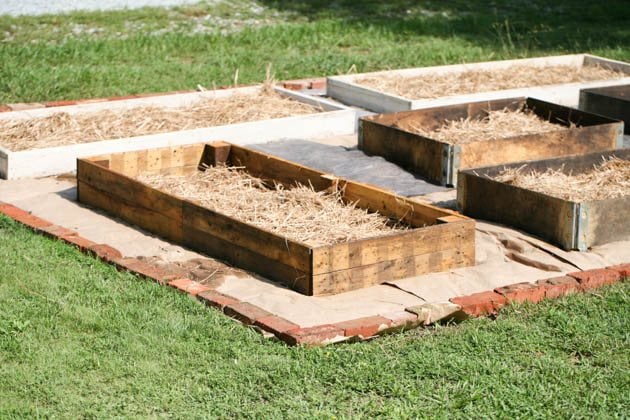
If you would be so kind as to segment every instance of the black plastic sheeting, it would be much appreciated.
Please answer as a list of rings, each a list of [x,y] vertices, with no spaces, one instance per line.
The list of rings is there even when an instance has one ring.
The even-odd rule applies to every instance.
[[[410,173],[381,157],[375,156],[369,156],[356,148],[347,148],[342,146],[328,145],[300,139],[288,139],[273,142],[250,145],[248,147],[328,173],[344,178],[377,186],[394,192],[403,196],[417,196],[437,192],[448,191],[453,189],[429,183],[421,178]]]

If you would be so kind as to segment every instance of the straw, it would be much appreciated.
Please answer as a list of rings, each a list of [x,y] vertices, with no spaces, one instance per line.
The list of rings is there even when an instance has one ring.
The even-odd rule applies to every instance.
[[[238,167],[216,166],[188,175],[143,174],[137,178],[151,186],[180,197],[194,201],[205,207],[296,241],[302,242],[312,246],[328,245],[392,233],[392,231],[408,229],[408,227],[377,213],[372,213],[356,207],[355,203],[347,203],[342,200],[342,192],[338,191],[333,193],[313,190],[312,186],[297,184],[290,189],[278,184],[268,187],[263,180],[252,176]]]
[[[563,199],[577,202],[609,199],[630,196],[630,161],[612,157],[607,158],[603,157],[602,163],[594,165],[592,169],[579,174],[565,173],[562,169],[558,170],[549,169],[544,172],[532,171],[526,171],[527,165],[516,168],[506,169],[493,178],[498,181]]]
[[[502,110],[490,111],[482,118],[464,118],[457,120],[446,120],[443,125],[431,130],[426,129],[409,121],[403,121],[395,125],[396,127],[419,134],[425,137],[453,144],[462,144],[481,141],[495,140],[524,135],[554,131],[567,130],[566,126],[552,123],[540,117],[529,109],[512,111],[506,108]]]
[[[149,106],[120,110],[109,110],[73,115],[63,112],[56,113],[47,117],[24,120],[8,120],[0,121],[0,145],[14,151],[74,144],[184,130],[314,113],[320,111],[317,108],[282,96],[266,86],[259,93],[252,95],[236,94],[226,98],[214,99],[205,99],[186,107],[173,108]]]
[[[430,74],[418,76],[383,75],[360,78],[354,82],[379,91],[413,99],[427,99],[447,96],[544,85],[605,80],[626,77],[624,73],[597,66],[585,66],[579,67],[564,65],[537,67],[514,65],[505,69],[485,70],[471,70],[458,73],[436,74]]]

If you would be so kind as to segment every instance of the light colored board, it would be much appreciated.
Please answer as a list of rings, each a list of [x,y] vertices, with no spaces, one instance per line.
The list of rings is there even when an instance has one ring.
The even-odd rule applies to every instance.
[[[630,83],[630,64],[586,54],[569,55],[463,64],[406,69],[327,77],[327,95],[349,105],[359,106],[377,112],[394,112],[457,104],[474,101],[501,99],[512,97],[527,96],[574,107],[578,104],[580,90],[586,88],[620,85]],[[501,90],[428,99],[407,98],[388,93],[384,93],[368,87],[357,84],[355,80],[366,77],[393,76],[415,77],[424,75],[445,74],[456,74],[471,70],[497,70],[507,68],[514,65],[523,65],[530,66],[534,69],[554,65],[587,66],[600,65],[624,72],[629,76],[620,79],[579,83],[560,84]]]
[[[228,125],[112,140],[7,153],[9,168],[5,173],[0,172],[0,177],[8,179],[49,176],[67,172],[74,172],[76,168],[76,159],[89,156],[171,146],[191,144],[216,140],[228,140],[235,144],[243,145],[264,142],[284,138],[305,138],[318,136],[354,134],[358,112],[349,109],[338,111]]]

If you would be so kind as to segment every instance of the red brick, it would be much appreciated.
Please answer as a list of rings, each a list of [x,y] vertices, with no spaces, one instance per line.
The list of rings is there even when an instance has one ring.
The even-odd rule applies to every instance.
[[[630,278],[630,263],[626,263],[628,264],[623,264],[607,267],[607,269],[615,271],[620,275],[621,279],[625,279]]]
[[[195,281],[185,278],[179,278],[181,279],[172,280],[168,282],[169,285],[189,294],[195,296],[200,293],[205,292],[211,289],[211,288]]]
[[[47,236],[59,239],[61,239],[64,237],[74,236],[78,235],[78,232],[61,226],[55,225],[49,225],[51,226],[46,226],[39,229],[39,231],[43,233]]]
[[[115,263],[119,269],[126,270],[141,276],[155,281],[161,284],[165,284],[169,281],[173,280],[179,277],[166,271],[159,267],[134,258],[124,258],[115,260]]]
[[[334,325],[326,324],[308,328],[301,328],[280,334],[280,338],[288,344],[293,345],[321,345],[328,341],[344,336],[344,330]]]
[[[0,212],[13,219],[34,229],[38,229],[52,225],[52,223],[48,221],[35,216],[28,212],[12,205],[4,203],[6,204],[0,204]]]
[[[4,203],[0,204],[0,213],[2,213],[11,218],[15,219],[18,217],[30,216],[30,213],[27,212],[19,208],[7,203]]]
[[[13,110],[10,107],[4,104],[1,104],[0,107],[0,112],[10,112]]]
[[[606,269],[593,269],[592,270],[570,273],[567,275],[574,278],[578,281],[580,290],[584,290],[596,288],[612,284],[620,280],[621,277],[618,271]]]
[[[345,336],[350,337],[360,336],[365,338],[374,336],[380,331],[388,328],[391,324],[390,320],[381,316],[371,316],[337,323],[334,325],[343,330]]]
[[[107,101],[115,101],[133,99],[137,99],[138,97],[138,95],[125,95],[121,96],[117,96],[111,97],[106,98]]]
[[[247,302],[240,302],[233,304],[227,305],[224,309],[224,313],[229,316],[234,318],[244,323],[249,325],[254,324],[256,320],[274,315],[259,307]]]
[[[213,290],[209,290],[200,293],[196,296],[207,305],[223,310],[226,306],[231,305],[237,304],[239,301],[233,298]]]
[[[58,101],[54,101],[46,102],[45,105],[47,107],[53,107],[66,106],[75,105],[78,103],[74,100],[62,100]]]
[[[97,257],[106,262],[115,262],[115,260],[122,258],[122,254],[116,249],[106,244],[96,244],[88,247],[88,251],[96,255]]]
[[[543,288],[546,299],[553,299],[574,293],[578,290],[578,282],[574,278],[566,276],[561,276],[537,281],[536,284]]]
[[[419,323],[417,314],[406,311],[398,311],[389,313],[381,315],[386,318],[390,321],[390,328],[401,327],[414,327]]]
[[[275,315],[260,318],[255,321],[254,325],[264,330],[272,333],[276,335],[289,331],[298,329],[300,326],[283,318]]]
[[[490,314],[496,314],[501,307],[505,306],[507,302],[506,298],[493,291],[486,291],[466,296],[462,296],[450,299],[451,302],[461,307],[462,311],[471,316],[480,316]]]
[[[522,282],[498,288],[493,291],[505,297],[508,302],[516,302],[523,303],[526,301],[537,303],[544,299],[545,295],[545,290],[541,286],[526,282]]]
[[[83,237],[79,235],[72,235],[68,236],[64,236],[60,238],[66,242],[79,248],[83,252],[87,252],[90,247],[97,245],[96,243]]]
[[[311,82],[309,86],[310,89],[325,89],[326,87],[326,79],[316,79]]]
[[[307,84],[303,82],[299,81],[288,81],[290,82],[285,82],[284,81],[283,86],[285,89],[294,90],[298,91],[306,88]]]

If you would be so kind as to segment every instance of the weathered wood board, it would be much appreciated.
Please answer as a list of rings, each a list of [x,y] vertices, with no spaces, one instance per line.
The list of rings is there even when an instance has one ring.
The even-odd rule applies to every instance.
[[[323,295],[339,293],[395,279],[475,264],[474,221],[449,210],[419,203],[374,187],[339,178],[275,157],[228,143],[216,142],[205,145],[201,144],[109,154],[77,160],[78,201],[101,209],[160,236],[269,278],[307,295]],[[318,191],[336,189],[343,191],[343,199],[369,211],[376,212],[406,222],[412,229],[376,237],[325,246],[311,246],[276,234],[150,187],[133,178],[142,173],[186,173],[217,163],[239,166],[250,173],[265,180],[292,185],[296,182],[309,183]]]
[[[150,148],[181,145],[222,139],[228,137],[235,143],[244,144],[269,141],[284,138],[305,138],[319,136],[353,134],[356,130],[356,122],[360,112],[322,98],[310,96],[278,87],[276,91],[282,95],[321,108],[323,112],[297,116],[178,131],[52,147],[45,147],[13,152],[0,144],[0,179],[12,179],[47,176],[76,171],[76,158],[94,155],[139,150]],[[224,98],[235,94],[250,95],[259,92],[259,86],[221,90],[178,94],[113,101],[0,113],[0,120],[22,120],[49,116],[60,111],[73,115],[106,110],[119,110],[145,106],[178,107],[189,105],[205,98]]]
[[[358,106],[376,112],[395,112],[457,104],[475,101],[500,99],[523,96],[528,96],[572,107],[577,107],[580,89],[595,87],[621,85],[630,83],[630,64],[587,54],[577,54],[573,55],[554,56],[520,59],[404,69],[327,77],[327,95],[349,105]],[[427,99],[404,97],[391,93],[385,93],[355,82],[366,77],[418,77],[432,75],[455,74],[478,70],[499,70],[508,68],[515,65],[531,67],[533,71],[539,71],[546,66],[565,65],[577,67],[590,66],[599,66],[623,72],[627,77],[609,80],[535,86],[524,88],[507,89]]]
[[[601,116],[531,98],[512,98],[490,101],[485,101],[364,117],[359,119],[359,148],[369,155],[378,155],[438,184],[453,186],[457,184],[457,172],[462,169],[501,164],[524,160],[538,159],[608,150],[623,147],[623,123]],[[550,122],[566,127],[566,129],[545,133],[520,135],[508,138],[454,144],[429,138],[413,132],[409,127],[421,127],[427,131],[442,126],[446,121],[470,118],[483,118],[490,110],[500,110],[506,108],[512,110],[527,109]]]
[[[623,149],[577,156],[544,160],[519,162],[510,164],[461,171],[458,182],[457,195],[458,205],[466,215],[515,227],[536,235],[546,240],[557,244],[568,250],[577,249],[584,252],[591,246],[630,238],[630,196],[613,199],[583,202],[576,202],[562,199],[497,181],[493,178],[507,168],[522,168],[521,171],[532,171],[543,172],[549,169],[575,174],[590,170],[604,158],[615,157],[630,161],[630,149]]]
[[[624,121],[624,134],[630,134],[630,84],[625,85],[598,88],[582,89],[580,92],[579,108],[588,112]]]

